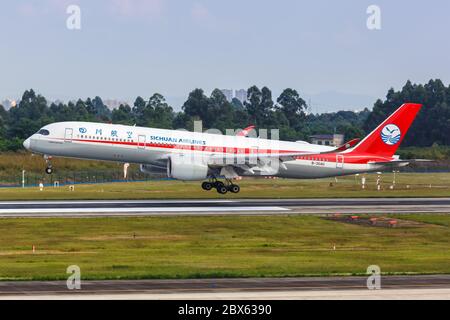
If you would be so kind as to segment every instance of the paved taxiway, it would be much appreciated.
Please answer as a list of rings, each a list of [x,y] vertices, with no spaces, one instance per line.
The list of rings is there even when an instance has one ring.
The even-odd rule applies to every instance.
[[[284,199],[208,200],[127,200],[105,201],[40,201],[0,202],[0,218],[17,217],[82,217],[105,216],[144,216],[167,215],[222,215],[243,214],[247,215],[256,214],[272,215],[277,214],[331,214],[335,213],[348,214],[380,214],[393,213],[397,214],[406,213],[450,213],[450,198],[357,198],[353,199]]]
[[[450,289],[404,289],[382,290],[366,290],[359,290],[299,291],[265,291],[243,292],[181,293],[156,294],[148,293],[128,294],[124,293],[118,294],[97,294],[84,295],[76,294],[68,296],[54,295],[22,296],[0,296],[0,300],[15,300],[19,299],[26,300],[450,300]]]
[[[381,290],[368,290],[366,285],[367,277],[316,277],[294,278],[259,278],[237,279],[206,279],[184,280],[129,280],[107,281],[82,281],[81,290],[72,291],[68,290],[64,281],[8,282],[0,282],[0,299],[49,299],[53,298],[74,299],[398,299],[402,298],[411,299],[450,299],[450,275],[419,275],[417,276],[382,276],[381,281]]]

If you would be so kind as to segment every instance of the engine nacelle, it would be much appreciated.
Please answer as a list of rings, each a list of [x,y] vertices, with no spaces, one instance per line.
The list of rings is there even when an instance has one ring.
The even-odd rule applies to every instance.
[[[166,168],[166,167],[159,166],[147,164],[141,164],[140,167],[140,171],[147,174],[165,174],[167,169]]]
[[[176,154],[172,155],[168,162],[167,167],[167,173],[168,177],[179,180],[188,181],[203,180],[208,177],[208,165],[203,161],[202,157],[198,156],[194,156],[191,154]]]

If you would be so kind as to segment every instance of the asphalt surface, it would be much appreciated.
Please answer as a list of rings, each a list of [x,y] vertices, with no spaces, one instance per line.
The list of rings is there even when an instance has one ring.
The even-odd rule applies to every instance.
[[[226,298],[235,299],[301,299],[328,298],[332,299],[351,298],[429,298],[450,299],[450,275],[434,275],[432,276],[383,276],[381,282],[382,289],[375,294],[366,287],[367,277],[282,278],[169,280],[91,281],[82,281],[82,290],[67,290],[66,281],[0,282],[0,299],[28,298],[47,299],[62,297],[97,299],[95,298],[190,299]],[[298,199],[280,200],[276,199],[254,200],[158,200],[146,201],[142,200],[128,201],[58,201],[0,202],[0,217],[9,218],[24,217],[81,216],[172,215],[199,214],[203,215],[224,214],[299,214],[348,213],[404,213],[419,212],[426,213],[433,212],[450,213],[450,198],[381,198],[379,199]]]
[[[211,293],[220,292],[225,293],[238,292],[319,291],[367,290],[367,277],[355,277],[316,277],[294,278],[258,278],[236,279],[206,279],[184,280],[127,280],[105,281],[81,281],[81,290],[68,290],[65,281],[44,281],[0,282],[0,297],[5,296],[62,295],[85,295],[138,294]],[[422,276],[381,276],[381,289],[399,290],[404,289],[450,289],[450,275],[426,275]]]
[[[9,209],[32,208],[44,209],[57,208],[115,208],[119,207],[131,208],[148,207],[146,208],[173,207],[183,208],[187,206],[192,207],[213,207],[219,204],[223,207],[253,207],[276,206],[290,207],[309,206],[362,206],[385,205],[401,206],[406,205],[418,206],[437,205],[450,206],[450,198],[358,198],[346,199],[254,199],[232,200],[113,200],[107,201],[103,200],[95,201],[81,201],[77,200],[71,201],[15,201],[0,202],[0,209]]]
[[[130,200],[102,201],[40,201],[0,202],[0,217],[6,218],[11,217],[80,217],[105,216],[139,216],[174,215],[206,215],[243,214],[247,215],[254,214],[324,214],[337,213],[346,214],[365,213],[369,214],[404,213],[450,213],[450,198],[357,198],[353,199],[273,199],[221,200]]]

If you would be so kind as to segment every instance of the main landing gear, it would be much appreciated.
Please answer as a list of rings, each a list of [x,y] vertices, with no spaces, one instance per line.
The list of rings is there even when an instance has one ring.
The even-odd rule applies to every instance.
[[[51,156],[44,156],[44,160],[46,161],[46,166],[45,173],[49,175],[51,175],[53,173],[53,169],[51,161],[51,158],[52,160]]]
[[[211,179],[213,180],[203,182],[202,184],[202,188],[207,191],[209,191],[215,188],[219,194],[226,194],[227,192],[238,193],[240,192],[240,187],[237,185],[232,183],[230,180],[226,179],[225,183],[220,181],[215,180],[217,179]]]

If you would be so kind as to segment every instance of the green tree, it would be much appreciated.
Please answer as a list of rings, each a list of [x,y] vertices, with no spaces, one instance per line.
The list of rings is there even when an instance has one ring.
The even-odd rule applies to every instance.
[[[244,105],[245,109],[249,116],[249,119],[253,125],[258,126],[262,125],[261,120],[263,116],[261,110],[262,94],[260,89],[256,86],[253,86],[248,89],[247,94],[247,101],[244,102]]]
[[[8,138],[13,138],[17,137],[21,139],[25,139],[34,133],[44,125],[50,123],[51,119],[49,116],[49,110],[46,99],[40,95],[36,95],[33,89],[25,91],[18,106],[10,109],[9,114]]]
[[[145,108],[144,117],[146,120],[149,127],[161,128],[165,129],[169,129],[173,128],[174,113],[172,108],[167,103],[164,97],[160,93],[156,93],[149,98],[149,101]]]
[[[426,85],[416,84],[412,84],[409,80],[399,92],[391,88],[388,92],[384,101],[378,99],[372,111],[364,125],[365,132],[370,132],[387,117],[395,111],[398,107],[404,103],[409,102],[419,103],[423,104],[423,108],[416,118],[404,140],[401,146],[430,146],[435,143],[448,145],[450,142],[449,134],[450,130],[450,124],[448,119],[450,119],[450,87],[445,87],[440,79],[430,80]]]
[[[1,104],[0,107],[0,139],[4,138],[6,133],[7,127],[8,117],[8,113]]]
[[[132,110],[133,115],[135,120],[134,120],[136,125],[141,126],[145,126],[146,120],[145,116],[148,116],[148,111],[146,111],[146,103],[144,99],[142,97],[138,96],[135,101]]]
[[[231,102],[232,106],[237,110],[244,110],[244,106],[242,102],[238,99],[234,97]]]
[[[305,111],[307,107],[306,102],[302,99],[297,91],[290,88],[286,88],[277,99],[277,107],[285,116],[288,120],[290,127],[297,131],[300,131],[304,123],[305,119]]]
[[[128,104],[121,104],[118,108],[113,110],[112,113],[112,122],[116,124],[133,125],[135,124],[135,118],[133,114],[132,109]]]
[[[208,97],[204,93],[203,89],[195,89],[189,94],[188,98],[184,104],[183,103],[182,109],[186,114],[186,115],[192,119],[198,119],[203,121],[203,127],[207,128],[211,128],[212,122],[213,121],[212,117],[213,113],[209,111],[210,105],[210,101]]]
[[[220,89],[214,89],[209,99],[208,118],[211,122],[209,127],[212,128],[219,129],[222,133],[226,134],[226,129],[234,129],[234,108],[224,95]]]
[[[109,121],[111,116],[111,110],[103,103],[102,99],[98,96],[97,96],[92,100],[92,104],[94,111],[95,116],[101,121]]]

